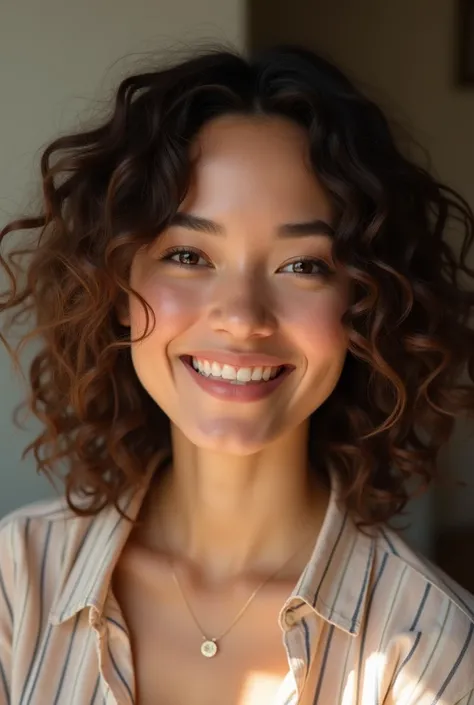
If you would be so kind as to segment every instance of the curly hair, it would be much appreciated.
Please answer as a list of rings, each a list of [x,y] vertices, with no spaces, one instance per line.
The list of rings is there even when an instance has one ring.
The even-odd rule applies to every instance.
[[[349,334],[349,350],[336,390],[310,418],[309,457],[315,467],[338,472],[348,509],[369,525],[385,521],[402,511],[413,490],[413,479],[425,486],[435,477],[437,452],[451,435],[456,417],[474,412],[474,333],[470,325],[474,304],[474,292],[468,287],[474,274],[466,260],[473,241],[474,215],[466,200],[439,182],[395,145],[393,130],[379,108],[330,63],[306,49],[285,44],[247,58],[221,47],[202,50],[177,62],[124,78],[118,88],[110,114],[96,127],[57,138],[42,152],[41,171],[43,192],[41,213],[10,222],[0,233],[3,250],[0,262],[11,284],[1,296],[0,312],[8,312],[9,325],[33,317],[32,328],[14,348],[2,337],[17,362],[23,345],[33,338],[40,342],[29,368],[29,407],[44,429],[25,450],[34,454],[38,468],[50,477],[61,472],[70,506],[78,513],[94,514],[135,486],[171,452],[169,420],[140,385],[131,361],[129,330],[120,325],[117,312],[128,296],[137,296],[151,322],[151,308],[129,285],[130,264],[139,248],[155,240],[167,226],[185,196],[190,179],[190,143],[206,122],[225,114],[284,116],[304,127],[309,138],[312,167],[329,194],[337,215],[333,254],[351,279],[352,298],[342,320]],[[32,231],[34,242],[5,250],[5,242],[17,231]],[[451,234],[462,234],[459,252],[445,240]],[[79,507],[77,495],[88,498]]]

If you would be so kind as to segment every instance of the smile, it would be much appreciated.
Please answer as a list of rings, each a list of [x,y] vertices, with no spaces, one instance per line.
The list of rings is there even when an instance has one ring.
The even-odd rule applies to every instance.
[[[192,357],[192,364],[195,370],[206,377],[211,377],[215,379],[227,380],[231,383],[241,384],[245,384],[253,382],[267,382],[277,376],[283,370],[283,366],[273,366],[237,367],[227,364],[222,365],[214,361]]]
[[[183,363],[201,389],[218,398],[224,400],[244,402],[255,401],[267,397],[276,390],[295,368],[291,365],[269,366],[241,367],[225,364],[221,364],[213,360],[194,357],[189,355],[180,358]]]

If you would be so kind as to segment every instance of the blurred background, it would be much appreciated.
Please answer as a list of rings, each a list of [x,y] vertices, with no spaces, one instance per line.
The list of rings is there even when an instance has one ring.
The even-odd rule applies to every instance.
[[[131,70],[149,64],[150,55],[164,56],[172,50],[218,42],[246,51],[281,42],[298,42],[332,59],[429,152],[433,171],[474,205],[474,0],[265,0],[135,0],[131,3],[108,0],[41,0],[2,0],[0,4],[0,225],[32,207],[38,199],[38,162],[41,149],[50,139],[88,119],[106,103],[118,81]],[[453,440],[440,457],[440,474],[446,482],[411,504],[405,536],[410,543],[474,592],[474,437],[472,424],[459,423]],[[31,420],[24,431],[17,430],[12,423],[13,412],[25,390],[4,349],[0,347],[0,517],[19,506],[54,493],[46,478],[37,475],[32,457],[21,461],[21,454],[36,429]]]

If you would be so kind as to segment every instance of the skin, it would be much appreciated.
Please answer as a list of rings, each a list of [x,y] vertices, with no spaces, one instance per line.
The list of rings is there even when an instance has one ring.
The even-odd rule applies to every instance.
[[[171,226],[152,246],[137,253],[131,272],[131,286],[149,303],[157,323],[144,341],[132,343],[133,366],[142,385],[171,419],[174,465],[159,486],[150,488],[139,523],[117,571],[123,580],[115,587],[127,615],[133,623],[133,604],[147,597],[156,603],[168,593],[174,631],[184,619],[195,641],[196,627],[172,585],[169,567],[160,557],[170,555],[190,603],[213,635],[228,626],[253,590],[292,557],[279,574],[256,599],[263,621],[266,614],[276,650],[274,667],[262,665],[263,671],[276,674],[288,670],[276,622],[279,608],[307,562],[326,511],[327,491],[310,479],[307,452],[308,418],[335,389],[347,351],[347,337],[340,320],[348,302],[348,283],[343,272],[332,259],[332,237],[322,232],[282,238],[277,235],[284,224],[317,221],[334,224],[330,200],[309,166],[307,136],[300,127],[282,118],[225,116],[206,124],[193,145],[194,170],[190,189],[179,211],[214,221],[222,233],[197,232],[181,225]],[[248,403],[225,401],[210,396],[195,383],[179,357],[198,349],[275,354],[294,366],[294,371],[268,398]],[[132,296],[123,323],[131,327],[132,340],[142,336],[147,322],[142,305]],[[197,251],[184,266],[179,266],[180,256],[167,254],[175,245]],[[238,649],[239,629],[246,630],[245,615],[225,643]],[[303,257],[314,258],[302,275],[292,267]],[[147,626],[135,621],[136,642],[140,644]],[[232,670],[245,669],[245,659],[233,654]],[[147,574],[147,586],[133,587],[133,577]],[[254,702],[241,694],[231,702]],[[219,691],[214,681],[211,697]],[[230,703],[228,684],[225,699]]]

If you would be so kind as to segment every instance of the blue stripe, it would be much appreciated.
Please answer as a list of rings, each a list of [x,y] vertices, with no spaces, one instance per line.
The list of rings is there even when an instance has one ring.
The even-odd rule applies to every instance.
[[[82,538],[76,553],[75,558],[75,566],[78,566],[78,563],[81,557],[81,554],[86,541],[94,526],[98,526],[91,521],[84,534]],[[72,601],[77,589],[78,585],[83,577],[83,570],[78,570],[78,576],[69,594],[69,601]],[[59,616],[59,621],[63,620],[65,614],[69,608],[69,602]],[[86,560],[90,558],[89,553],[86,557]],[[99,522],[99,533],[101,528]]]
[[[10,698],[9,687],[6,676],[3,666],[2,662],[0,660],[0,682],[2,683],[5,693],[6,699],[6,703],[9,704],[10,702]]]
[[[393,544],[389,538],[386,532],[383,528],[380,528],[380,532],[384,538],[390,549],[393,555],[399,557],[399,554],[395,548]]]
[[[466,611],[466,612],[471,619],[474,619],[474,611],[471,605],[465,602],[458,593],[454,590],[452,586],[445,581],[442,577],[438,576],[440,581],[446,588],[455,599],[453,601],[457,600],[462,604]]]
[[[430,655],[424,666],[423,670],[418,676],[418,680],[413,685],[412,692],[412,696],[414,692],[415,693],[420,684],[424,681],[425,674],[430,667],[434,656],[438,654],[438,648],[441,639],[444,634],[444,630],[451,610],[453,606],[452,602],[448,600],[448,605],[442,622],[441,627],[437,636],[436,641],[431,650]]]
[[[96,683],[92,696],[90,703],[90,705],[93,705],[96,698],[99,686],[100,680],[100,673],[99,675],[96,682]]]
[[[79,612],[76,617],[67,652],[61,675],[57,689],[55,699],[53,705],[57,705],[62,689],[66,672],[69,665],[70,657],[71,652],[73,643],[75,637],[80,616]]]
[[[329,559],[326,564],[325,569],[322,576],[319,584],[314,596],[312,605],[315,607],[318,596],[323,583],[326,576],[328,572],[333,559],[334,555],[343,533],[347,520],[348,512],[346,512],[341,526],[337,537],[330,554]]]
[[[98,575],[99,575],[103,569],[106,562],[110,560],[107,554],[107,550],[112,539],[116,532],[116,531],[120,524],[126,521],[120,514],[114,525],[110,531],[104,543],[102,554],[102,560],[96,573],[96,580]],[[124,509],[125,514],[132,503],[135,497],[135,493],[132,493]],[[93,585],[88,594],[86,600],[86,604],[89,603],[90,599],[95,587],[95,580]]]
[[[413,632],[415,630],[426,603],[427,598],[431,590],[431,584],[428,584],[426,587],[419,607],[409,631]]]
[[[308,626],[305,618],[302,618],[302,622],[304,631],[305,646],[306,656],[306,674],[307,676],[311,661],[311,651],[310,638]]]
[[[108,652],[112,662],[115,671],[129,694],[130,700],[132,703],[134,702],[132,693],[129,685],[123,675],[119,669],[117,664],[114,658],[110,646],[110,642],[108,645]]]
[[[108,621],[115,625],[115,626],[128,636],[129,634],[125,626],[118,622],[118,621],[111,617],[107,616],[106,619]]]
[[[16,647],[16,643],[17,639],[21,637],[22,633],[22,628],[24,619],[27,612],[27,607],[30,588],[30,581],[28,580],[27,582],[24,602],[21,610],[20,611],[20,622],[17,629],[13,639],[13,651]],[[30,519],[28,518],[25,523],[24,540],[25,553],[28,553],[29,527],[30,525]],[[15,564],[16,567],[16,561]]]
[[[38,626],[35,644],[27,675],[25,679],[20,699],[19,699],[22,704],[28,687],[40,642],[41,634],[43,623],[44,599],[44,590],[46,565],[52,525],[48,523],[48,526],[42,558],[40,576],[39,601],[39,607]],[[34,687],[30,690],[30,696],[27,702],[30,702],[33,693]],[[35,684],[38,676],[38,669],[37,671],[35,680]],[[49,629],[48,634],[49,636],[50,631]]]
[[[9,615],[11,621],[13,621],[13,612],[11,603],[8,597],[6,589],[1,570],[0,571],[0,586],[1,592],[5,602]]]
[[[358,620],[359,614],[362,604],[364,595],[366,591],[373,559],[374,549],[374,545],[372,540],[369,556],[366,567],[362,586],[359,595],[356,607],[352,620],[350,632],[352,634],[356,633],[356,628],[358,625]]]
[[[88,630],[86,639],[84,639],[84,643],[79,664],[77,668],[74,683],[72,687],[72,692],[75,692],[78,680],[80,676],[82,677],[83,664],[85,659],[86,654],[89,653],[90,645],[89,643],[93,634],[92,630]],[[78,616],[81,617],[80,613]]]
[[[421,632],[418,632],[413,645],[409,652],[399,667],[396,672],[393,680],[396,681],[396,680],[404,667],[411,659],[418,646],[422,636]]]
[[[461,651],[456,661],[434,700],[432,705],[436,705],[440,700],[445,691],[455,674],[465,656],[468,647],[472,639],[474,631],[474,624],[471,623],[469,630],[468,635]]]
[[[331,621],[335,611],[335,607],[337,603],[345,578],[351,562],[350,560],[346,560],[344,564],[344,568],[338,584],[335,596],[332,605],[331,609],[328,616],[328,621]],[[352,555],[355,547],[360,536],[357,532],[354,532],[354,537],[348,553]]]
[[[320,672],[313,702],[313,705],[317,705],[319,701],[320,696],[328,658],[332,639],[334,633],[335,627],[334,625],[331,625],[328,636],[321,665],[321,669]]]
[[[371,593],[367,603],[367,613],[370,614],[370,612],[375,593],[386,565],[389,554],[385,553],[380,566],[379,571],[372,587]],[[357,689],[356,702],[359,702],[360,694],[360,686],[362,663],[367,633],[367,628],[362,632],[359,661],[357,679]]]
[[[40,672],[41,672],[43,663],[49,642],[52,630],[52,626],[49,624],[47,633],[43,643],[43,646],[40,659],[36,667],[35,677],[32,685],[26,705],[29,705],[33,696],[35,693],[35,689]],[[34,658],[32,664],[25,683],[24,692],[29,681],[31,674],[31,670],[34,663]],[[23,704],[23,700],[19,700]],[[36,655],[36,648],[35,653]]]

